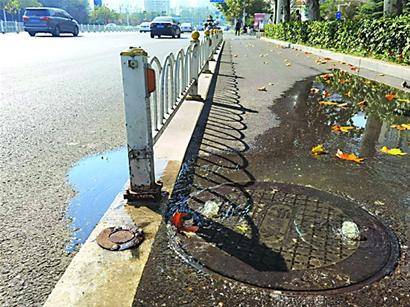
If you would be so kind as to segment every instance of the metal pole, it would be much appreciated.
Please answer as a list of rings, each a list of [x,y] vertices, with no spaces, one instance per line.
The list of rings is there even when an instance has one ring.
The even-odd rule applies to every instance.
[[[151,114],[147,84],[147,66],[147,54],[142,48],[132,48],[121,53],[121,60],[124,95],[125,116],[127,136],[130,180],[130,187],[127,191],[124,197],[130,200],[151,199],[156,199],[160,197],[161,193],[161,186],[155,182],[154,161],[153,145],[151,121]]]

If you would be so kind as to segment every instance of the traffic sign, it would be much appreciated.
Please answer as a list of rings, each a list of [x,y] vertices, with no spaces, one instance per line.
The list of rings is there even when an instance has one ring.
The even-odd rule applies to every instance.
[[[342,12],[341,11],[337,11],[336,14],[336,18],[337,20],[341,20],[342,18]]]
[[[223,3],[226,1],[224,0],[210,0],[211,3]]]

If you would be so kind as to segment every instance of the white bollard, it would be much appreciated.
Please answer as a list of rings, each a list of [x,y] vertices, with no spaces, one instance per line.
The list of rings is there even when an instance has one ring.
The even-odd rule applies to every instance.
[[[205,31],[205,38],[204,42],[205,46],[205,55],[204,53],[205,58],[205,62],[204,67],[202,72],[205,73],[211,73],[210,69],[209,68],[209,51],[211,47],[210,46],[211,43],[209,35],[210,35],[209,30]]]
[[[147,61],[147,54],[142,48],[132,48],[121,53],[121,60],[124,96],[125,115],[127,136],[129,165],[130,179],[130,187],[127,191],[124,197],[130,200],[151,199],[158,199],[161,194],[161,186],[155,182],[154,161],[153,145],[151,121],[151,114],[149,98],[147,71],[148,66]]]
[[[189,90],[188,97],[185,99],[199,101],[203,101],[203,98],[199,95],[198,90],[199,64],[200,58],[198,45],[200,44],[199,37],[200,35],[198,31],[196,31],[192,33],[191,47],[193,51],[193,55],[191,61],[191,73],[190,71],[191,76],[194,80],[194,81]]]

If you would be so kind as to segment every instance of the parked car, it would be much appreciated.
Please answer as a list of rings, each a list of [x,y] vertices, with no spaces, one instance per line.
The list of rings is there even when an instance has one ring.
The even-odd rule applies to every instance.
[[[142,22],[139,27],[139,29],[140,33],[144,33],[152,31],[150,29],[150,22]]]
[[[153,38],[157,35],[159,39],[162,35],[166,36],[170,36],[173,38],[177,37],[180,38],[181,36],[181,30],[179,24],[173,17],[165,16],[155,17],[151,24],[150,23],[151,38]]]
[[[36,33],[50,33],[54,36],[60,36],[61,33],[70,33],[74,36],[78,36],[79,32],[79,25],[75,19],[69,14],[65,11],[61,9],[56,8],[40,7],[33,7],[29,8],[26,8],[23,18],[23,26],[25,31],[29,33],[30,36],[35,36]]]
[[[193,27],[192,27],[191,23],[182,23],[180,26],[182,34],[183,33],[187,32],[191,32],[193,31]]]

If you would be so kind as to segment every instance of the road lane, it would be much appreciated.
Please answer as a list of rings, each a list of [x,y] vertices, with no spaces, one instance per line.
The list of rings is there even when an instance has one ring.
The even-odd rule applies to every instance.
[[[150,39],[149,34],[129,33],[87,33],[78,38],[68,37],[56,38],[44,36],[32,38],[25,33],[0,36],[0,231],[0,305],[37,305],[43,302],[71,259],[71,255],[65,254],[64,249],[71,236],[65,214],[67,204],[74,194],[66,179],[67,170],[85,155],[107,150],[124,144],[125,140],[122,100],[122,90],[119,52],[131,46],[141,46],[151,55],[155,55],[162,59],[170,52],[178,50],[190,44],[187,34],[181,39]]]

